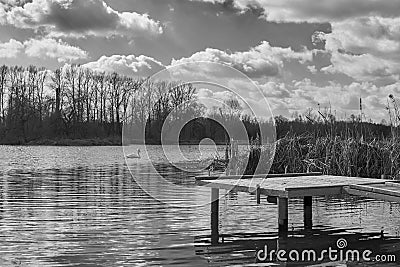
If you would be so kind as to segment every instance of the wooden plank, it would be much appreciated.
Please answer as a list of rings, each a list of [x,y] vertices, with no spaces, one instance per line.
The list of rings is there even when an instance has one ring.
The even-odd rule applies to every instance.
[[[382,194],[371,192],[361,190],[353,189],[349,188],[351,187],[345,187],[344,190],[345,191],[349,194],[373,199],[388,201],[393,202],[400,202],[400,197],[393,196]]]
[[[256,191],[256,185],[259,184],[260,188],[259,190],[261,194],[274,197],[293,197],[316,196],[339,195],[343,193],[343,187],[354,184],[359,185],[383,184],[388,181],[379,179],[375,179],[352,177],[348,177],[324,175],[322,176],[309,176],[287,177],[271,178],[267,179],[261,178],[254,178],[249,180],[235,179],[201,180],[196,181],[197,185],[229,190],[235,190],[243,192],[252,192]]]
[[[226,181],[222,181],[218,180],[218,181],[209,182],[205,181],[196,181],[196,184],[199,185],[214,188],[216,188],[228,190],[234,190],[242,192],[251,192],[255,190],[256,189],[251,187],[250,188],[249,183],[241,183],[241,181],[232,180]],[[268,188],[264,188],[260,186],[260,194],[269,196],[284,197],[288,197],[288,193],[284,190],[274,189]]]
[[[373,192],[373,190],[374,188],[369,186],[355,185],[349,185],[349,188],[368,192]]]
[[[400,197],[400,188],[399,191],[391,190],[391,188],[387,188],[375,186],[356,185],[350,185],[350,188],[353,189],[369,192],[370,192],[387,195],[398,197]]]
[[[395,187],[400,187],[400,183],[392,182],[387,182],[384,184],[390,186]]]
[[[320,196],[339,195],[343,194],[343,187],[352,184],[384,184],[385,181],[380,179],[375,179],[352,177],[330,176],[321,176],[315,181],[311,183],[306,181],[299,181],[299,185],[289,185],[286,189],[290,198],[298,197],[311,196]]]
[[[339,195],[343,194],[343,187],[344,186],[340,185],[339,186],[335,186],[315,187],[297,188],[293,188],[287,189],[289,198],[294,198],[308,196],[328,196]]]
[[[312,176],[319,176],[323,174],[319,172],[313,172],[311,173],[297,173],[277,174],[269,174],[249,175],[237,175],[209,176],[196,176],[195,179],[198,180],[208,180],[227,179],[243,179],[264,178],[278,178],[283,177],[281,178],[291,177]]]

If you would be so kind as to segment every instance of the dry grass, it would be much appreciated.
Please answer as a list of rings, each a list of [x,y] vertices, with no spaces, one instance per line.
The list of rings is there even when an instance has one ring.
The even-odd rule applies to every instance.
[[[346,139],[338,137],[324,137],[316,138],[308,136],[297,136],[293,137],[285,137],[277,142],[275,157],[271,169],[271,173],[296,172],[319,171],[326,174],[377,178],[381,178],[381,175],[387,175],[395,179],[400,178],[400,142],[396,142],[392,140],[377,140],[366,142],[361,139],[356,139],[352,138]]]

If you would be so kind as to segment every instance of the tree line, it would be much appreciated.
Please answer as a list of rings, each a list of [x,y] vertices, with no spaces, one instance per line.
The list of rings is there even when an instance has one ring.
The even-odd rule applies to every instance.
[[[178,135],[181,141],[200,140],[206,136],[221,143],[226,142],[233,137],[227,136],[224,126],[234,133],[244,126],[250,139],[255,138],[263,131],[269,136],[273,137],[272,126],[276,124],[277,139],[289,134],[299,134],[310,132],[320,135],[336,135],[355,134],[359,129],[366,135],[382,138],[390,136],[390,126],[354,121],[337,121],[331,118],[310,118],[306,116],[300,116],[290,120],[281,116],[261,122],[242,114],[240,104],[236,99],[225,100],[225,107],[216,108],[210,112],[198,101],[195,86],[186,83],[157,81],[146,78],[135,78],[113,73],[98,72],[76,65],[66,65],[53,71],[33,66],[25,67],[4,65],[0,67],[0,144],[25,144],[45,139],[112,139],[114,144],[121,144],[122,126],[125,121],[127,130],[132,129],[131,141],[145,138],[151,143],[161,143],[161,130],[166,122],[182,121],[188,118],[208,117],[189,121]],[[219,127],[217,121],[223,127]]]
[[[4,143],[24,143],[41,138],[54,138],[58,137],[71,138],[107,137],[119,134],[122,114],[126,109],[129,97],[139,86],[142,81],[115,74],[98,73],[75,65],[67,65],[52,72],[43,68],[31,66],[25,68],[17,66],[13,67],[1,66],[0,71],[0,139]]]
[[[125,121],[128,131],[131,126],[130,138],[134,141],[144,137],[151,143],[161,143],[161,130],[166,120],[171,121],[183,120],[188,117],[201,117],[205,111],[205,107],[196,100],[196,88],[191,84],[175,82],[159,81],[143,78],[134,78],[112,73],[97,72],[80,66],[68,64],[53,71],[33,66],[25,67],[15,66],[11,67],[5,66],[0,66],[0,144],[26,144],[37,140],[50,139],[98,139],[111,138],[121,144],[122,125]],[[239,120],[234,121],[232,112],[225,112],[225,109],[220,109],[210,116],[220,116],[223,125],[231,123],[236,124]],[[208,129],[209,137],[215,139],[225,140],[226,134],[221,135],[219,128],[213,129],[215,124],[207,122],[202,125]],[[191,140],[190,131],[180,136],[181,140]],[[253,124],[247,119],[247,125]]]

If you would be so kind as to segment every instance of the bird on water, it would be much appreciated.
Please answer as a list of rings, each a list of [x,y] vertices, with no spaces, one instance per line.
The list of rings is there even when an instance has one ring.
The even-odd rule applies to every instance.
[[[132,153],[134,154],[130,154],[126,157],[129,158],[139,158],[140,160],[141,157],[140,152],[141,152],[139,148],[137,151],[137,154]]]

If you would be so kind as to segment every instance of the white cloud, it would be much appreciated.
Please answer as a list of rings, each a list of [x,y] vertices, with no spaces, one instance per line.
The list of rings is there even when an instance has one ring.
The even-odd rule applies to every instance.
[[[161,34],[163,30],[159,22],[150,19],[148,15],[134,12],[120,12],[115,10],[110,7],[102,0],[33,0],[23,4],[6,6],[4,5],[0,6],[0,14],[2,18],[0,23],[13,25],[19,28],[29,28],[39,30],[43,30],[52,36],[65,36],[84,37],[88,35],[101,36],[123,35],[121,36],[154,35]]]
[[[88,63],[82,66],[92,69],[96,71],[105,72],[115,72],[126,75],[131,76],[133,75],[138,76],[149,76],[159,71],[164,68],[164,65],[160,62],[150,57],[142,55],[138,56],[132,55],[114,55],[110,56],[103,56],[96,61]]]
[[[78,47],[72,46],[66,43],[61,40],[56,41],[56,40],[48,38],[44,38],[42,39],[32,39],[22,42],[12,39],[8,42],[4,43],[0,43],[0,58],[14,58],[23,53],[30,57],[34,57],[56,59],[60,62],[75,61],[81,59],[87,58],[87,53]]]
[[[384,80],[393,82],[399,78],[400,66],[400,18],[361,17],[334,23],[332,26],[332,33],[315,33],[313,37],[314,42],[324,41],[326,50],[331,54],[331,65],[321,70],[333,73],[343,73],[359,81],[365,81]]]
[[[290,93],[288,89],[286,87],[285,83],[279,82],[270,81],[263,84],[257,83],[257,85],[262,91],[266,97],[272,97],[283,98],[290,97]]]
[[[304,63],[312,60],[312,52],[310,51],[295,52],[291,48],[273,47],[267,42],[263,41],[261,44],[247,51],[230,53],[216,49],[208,48],[203,51],[198,52],[187,58],[182,58],[178,60],[173,59],[171,64],[172,66],[180,64],[196,62],[197,61],[205,61],[226,64],[244,73],[250,77],[265,77],[278,76],[282,73],[284,61],[292,60],[296,60]]]
[[[359,54],[369,53],[374,55],[383,57],[388,56],[390,59],[396,52],[400,52],[400,18],[363,17],[346,20],[339,22],[332,23],[332,33],[327,34],[319,33],[315,35],[316,39],[323,39],[326,43],[326,49],[331,50],[343,49],[352,53]]]
[[[60,40],[56,41],[57,40],[45,38],[40,40],[32,39],[24,42],[25,48],[25,52],[28,56],[33,57],[45,57],[49,58],[56,59],[60,62],[73,61],[86,58],[87,57],[87,53],[81,49],[77,47],[72,46]]]
[[[340,119],[348,118],[352,114],[359,115],[360,99],[362,99],[363,107],[363,112],[367,118],[379,122],[384,118],[387,118],[387,112],[386,107],[389,94],[400,96],[400,82],[385,86],[377,86],[370,82],[354,82],[348,85],[343,85],[339,83],[331,82],[327,85],[322,86],[315,83],[309,79],[283,84],[279,82],[269,82],[258,86],[264,91],[273,111],[274,115],[280,115],[289,116],[295,112],[303,113],[309,108],[314,109],[314,114],[317,115],[317,109],[325,110],[329,110]]]
[[[266,105],[265,98],[259,98],[243,97],[240,91],[228,91],[226,90],[222,91],[212,90],[208,88],[197,88],[196,94],[199,101],[202,104],[207,108],[206,113],[209,115],[217,111],[221,108],[235,113],[239,115],[245,115],[254,116],[255,114],[259,117],[267,118],[271,116],[270,111]],[[232,110],[226,103],[230,100],[236,100],[239,105],[239,110]]]
[[[2,3],[0,3],[0,24],[5,24],[6,22],[6,6]]]
[[[313,23],[330,23],[333,32],[314,37],[324,38],[326,45],[326,49],[332,56],[332,65],[322,70],[332,73],[343,73],[359,81],[369,81],[378,80],[387,83],[394,82],[399,78],[400,64],[400,0],[387,1],[371,0],[317,0],[234,0],[230,1],[214,0],[196,0],[206,2],[211,2],[215,4],[230,3],[240,11],[244,11],[252,7],[261,9],[262,17],[268,21],[278,22]],[[316,68],[308,67],[312,73],[316,73]]]
[[[0,44],[0,58],[14,58],[23,50],[24,46],[22,43],[13,39],[10,39],[9,42],[1,43]]]
[[[358,55],[349,54],[338,51],[332,51],[331,64],[330,66],[322,68],[321,70],[330,73],[343,73],[356,80],[361,81],[371,81],[384,80],[388,82],[393,82],[399,79],[400,67],[400,63],[392,60],[388,60],[377,57],[370,54],[366,54]]]

